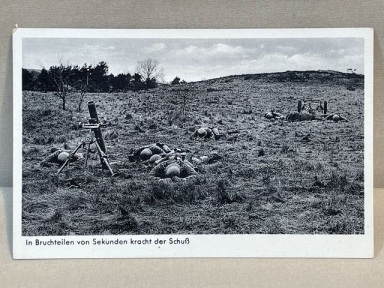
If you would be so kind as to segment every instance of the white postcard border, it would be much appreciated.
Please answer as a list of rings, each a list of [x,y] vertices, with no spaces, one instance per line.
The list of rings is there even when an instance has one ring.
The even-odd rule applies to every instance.
[[[14,259],[81,258],[147,258],[170,257],[309,257],[332,258],[373,258],[373,30],[369,28],[315,29],[278,29],[180,30],[139,30],[54,29],[15,29],[13,36],[13,84],[14,90],[13,107],[13,202],[13,255]],[[22,187],[22,87],[21,83],[22,59],[22,38],[337,38],[339,37],[361,37],[365,39],[364,54],[365,87],[364,100],[365,109],[364,126],[364,138],[365,212],[365,235],[359,235],[131,235],[123,235],[63,236],[45,236],[33,237],[21,235]],[[144,244],[133,243],[130,241],[146,239],[152,243]],[[108,240],[117,241],[122,240],[123,244],[105,244]],[[184,243],[170,244],[170,238],[184,241]],[[37,241],[50,241],[51,245],[36,245]],[[78,245],[77,241],[89,241],[89,245]],[[163,244],[155,243],[157,239],[167,241]],[[63,245],[66,241],[76,243],[73,245]]]

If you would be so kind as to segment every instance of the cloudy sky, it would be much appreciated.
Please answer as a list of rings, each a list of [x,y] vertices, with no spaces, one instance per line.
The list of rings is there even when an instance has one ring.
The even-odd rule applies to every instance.
[[[58,65],[61,57],[62,62],[81,66],[85,63],[95,65],[101,61],[107,62],[109,69],[109,73],[116,75],[120,73],[134,73],[138,62],[150,58],[157,60],[164,70],[164,80],[169,82],[177,76],[187,81],[195,81],[231,75],[247,74],[269,72],[280,72],[290,70],[334,70],[344,72],[349,68],[357,69],[357,73],[364,74],[364,38],[327,38],[275,39],[145,39],[112,39],[100,38],[96,39],[54,38],[23,38],[23,67],[34,69],[48,68],[53,65]]]

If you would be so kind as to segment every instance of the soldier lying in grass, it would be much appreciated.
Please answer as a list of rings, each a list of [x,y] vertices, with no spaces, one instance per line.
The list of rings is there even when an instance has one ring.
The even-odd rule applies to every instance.
[[[272,109],[271,111],[264,114],[264,118],[271,119],[282,119],[285,117],[281,114],[276,112],[275,109]]]
[[[155,166],[160,163],[168,160],[172,160],[176,158],[177,157],[181,157],[184,162],[187,152],[191,152],[188,150],[176,148],[171,150],[170,151],[170,152],[158,154],[153,155],[149,160],[144,163],[148,164],[150,166]]]
[[[223,135],[219,133],[219,132],[218,128],[206,127],[204,128],[200,128],[194,132],[191,136],[191,138],[196,137],[207,139],[214,138],[215,140],[219,140]]]
[[[325,120],[328,120],[336,122],[342,121],[347,122],[349,121],[344,117],[339,114],[330,114],[325,117]]]
[[[48,167],[52,165],[51,163],[55,163],[61,165],[67,160],[71,152],[71,150],[53,148],[52,147],[51,152],[53,152],[40,162],[40,165],[43,166]],[[75,153],[71,158],[70,162],[75,162],[84,158],[82,153]]]
[[[195,177],[199,175],[195,170],[192,165],[187,160],[183,159],[182,155],[177,154],[171,159],[163,161],[155,166],[149,173],[149,177],[153,179],[161,180],[169,179],[173,181],[177,181],[181,179],[185,180],[189,178]]]
[[[155,143],[149,145],[143,146],[137,149],[130,155],[128,157],[131,162],[138,161],[145,161],[149,159],[154,155],[157,155],[171,152],[171,150],[168,146],[163,143]]]
[[[213,151],[207,156],[201,156],[193,155],[191,158],[191,162],[197,165],[202,163],[207,164],[213,164],[221,160],[222,158],[222,156],[217,153],[218,152]]]

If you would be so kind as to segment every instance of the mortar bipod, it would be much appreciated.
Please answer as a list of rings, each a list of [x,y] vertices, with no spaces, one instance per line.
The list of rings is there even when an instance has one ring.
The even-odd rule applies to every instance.
[[[90,137],[80,143],[73,152],[71,152],[67,159],[64,163],[60,168],[56,174],[60,174],[64,168],[68,165],[73,157],[77,152],[80,148],[86,148],[86,153],[85,157],[84,168],[88,167],[87,166],[88,161],[89,157],[89,153],[91,153],[91,144],[95,144],[97,150],[99,155],[100,161],[102,165],[102,168],[107,168],[110,172],[112,177],[116,176],[116,174],[114,173],[106,155],[99,145],[97,140],[95,136],[93,136],[93,129],[98,129],[100,128],[100,124],[83,124],[83,128],[91,129],[90,130]]]

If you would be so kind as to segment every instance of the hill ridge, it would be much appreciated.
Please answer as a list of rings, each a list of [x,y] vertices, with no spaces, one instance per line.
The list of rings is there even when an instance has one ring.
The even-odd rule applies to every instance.
[[[236,78],[247,77],[258,79],[266,77],[280,76],[287,75],[306,75],[310,74],[319,75],[325,76],[327,74],[336,76],[340,76],[346,78],[364,78],[364,74],[352,73],[348,73],[339,71],[331,70],[288,70],[283,72],[267,72],[257,73],[237,74],[224,76],[196,81],[192,81],[188,83],[202,82],[216,80],[223,80]]]

